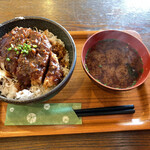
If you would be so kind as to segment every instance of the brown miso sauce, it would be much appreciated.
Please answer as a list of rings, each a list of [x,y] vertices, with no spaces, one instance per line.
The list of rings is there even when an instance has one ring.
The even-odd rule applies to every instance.
[[[130,87],[136,84],[136,83],[140,77],[143,71],[143,63],[141,58],[135,49],[134,49],[129,45],[128,44],[118,40],[112,39],[107,39],[109,40],[104,40],[97,42],[94,46],[89,49],[86,55],[86,66],[89,73],[98,81],[108,86],[116,88],[125,88]]]

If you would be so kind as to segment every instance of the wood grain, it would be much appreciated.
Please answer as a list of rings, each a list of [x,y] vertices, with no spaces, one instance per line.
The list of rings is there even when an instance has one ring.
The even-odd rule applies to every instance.
[[[0,0],[0,23],[18,16],[39,16],[48,18],[52,20],[56,21],[64,26],[67,30],[71,31],[86,30],[102,30],[109,29],[130,30],[134,30],[140,33],[145,44],[150,50],[150,41],[149,43],[150,37],[149,33],[150,31],[150,27],[149,18],[150,10],[146,0],[138,1],[135,5],[133,0],[127,0],[123,1],[123,0],[117,2],[114,0],[84,0],[80,1],[70,0],[42,0],[43,1],[37,0],[24,0],[26,1],[20,0]]]
[[[109,150],[146,150],[150,149],[150,131],[132,131],[130,132],[117,132],[103,133],[87,134],[67,135],[47,136],[28,137],[10,138],[1,138],[0,141],[0,149],[3,150],[12,150],[16,149],[23,150],[21,149],[30,150],[35,150],[39,149],[46,150],[50,149],[61,150],[76,150],[80,149],[85,150],[96,150],[100,149]]]

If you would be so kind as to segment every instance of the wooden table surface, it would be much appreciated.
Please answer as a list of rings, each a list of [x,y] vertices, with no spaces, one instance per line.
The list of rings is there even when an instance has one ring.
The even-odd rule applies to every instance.
[[[57,22],[64,26],[68,30],[72,31],[85,30],[99,30],[110,29],[131,30],[135,30],[139,32],[146,46],[150,50],[150,13],[150,3],[145,0],[121,0],[117,1],[113,0],[83,0],[79,1],[71,0],[40,0],[0,0],[0,23],[18,16],[39,16],[48,18]],[[146,130],[147,131],[139,131],[103,133],[84,134],[68,135],[46,136],[27,137],[5,138],[0,138],[0,150],[7,149],[37,149],[75,149],[126,149],[150,149],[150,131]]]

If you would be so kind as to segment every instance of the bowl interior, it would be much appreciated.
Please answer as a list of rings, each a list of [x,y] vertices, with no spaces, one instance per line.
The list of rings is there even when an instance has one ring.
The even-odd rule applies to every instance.
[[[86,72],[90,77],[91,78],[96,82],[101,85],[114,90],[126,90],[134,88],[140,85],[145,81],[148,76],[150,69],[150,55],[148,50],[142,42],[143,41],[141,41],[133,36],[125,32],[121,31],[112,30],[108,30],[106,31],[102,31],[97,33],[90,37],[89,38],[85,43],[84,48],[83,46],[82,57],[82,63],[84,68]],[[101,83],[95,80],[86,69],[85,64],[85,57],[88,50],[90,48],[98,42],[99,41],[104,40],[106,39],[114,39],[119,40],[128,44],[137,51],[142,59],[143,63],[143,72],[141,76],[135,85],[131,87],[120,89],[118,89],[104,85]]]
[[[20,27],[24,27],[28,28],[29,27],[33,29],[34,28],[36,28],[44,31],[45,30],[47,29],[55,35],[64,42],[66,50],[67,49],[69,53],[70,70],[68,74],[63,80],[63,81],[59,83],[56,87],[49,92],[43,95],[36,98],[25,100],[14,100],[5,98],[1,96],[0,95],[1,100],[3,100],[7,102],[21,104],[33,102],[48,100],[49,99],[58,93],[66,84],[69,80],[71,76],[75,66],[76,60],[76,49],[75,44],[71,36],[67,30],[59,24],[54,21],[44,18],[40,17],[27,16],[29,17],[19,17],[8,21],[1,24],[0,27],[0,37],[1,37],[6,33],[7,33],[17,26]]]

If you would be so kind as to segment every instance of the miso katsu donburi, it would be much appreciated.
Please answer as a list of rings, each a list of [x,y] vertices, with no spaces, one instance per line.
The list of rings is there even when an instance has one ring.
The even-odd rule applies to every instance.
[[[8,98],[17,99],[25,99],[34,98],[43,94],[49,91],[59,84],[68,73],[69,71],[69,57],[68,52],[65,48],[65,46],[63,42],[50,32],[48,30],[42,31],[35,29],[19,27],[16,27],[9,32],[5,34],[0,40],[0,89],[1,95]]]

